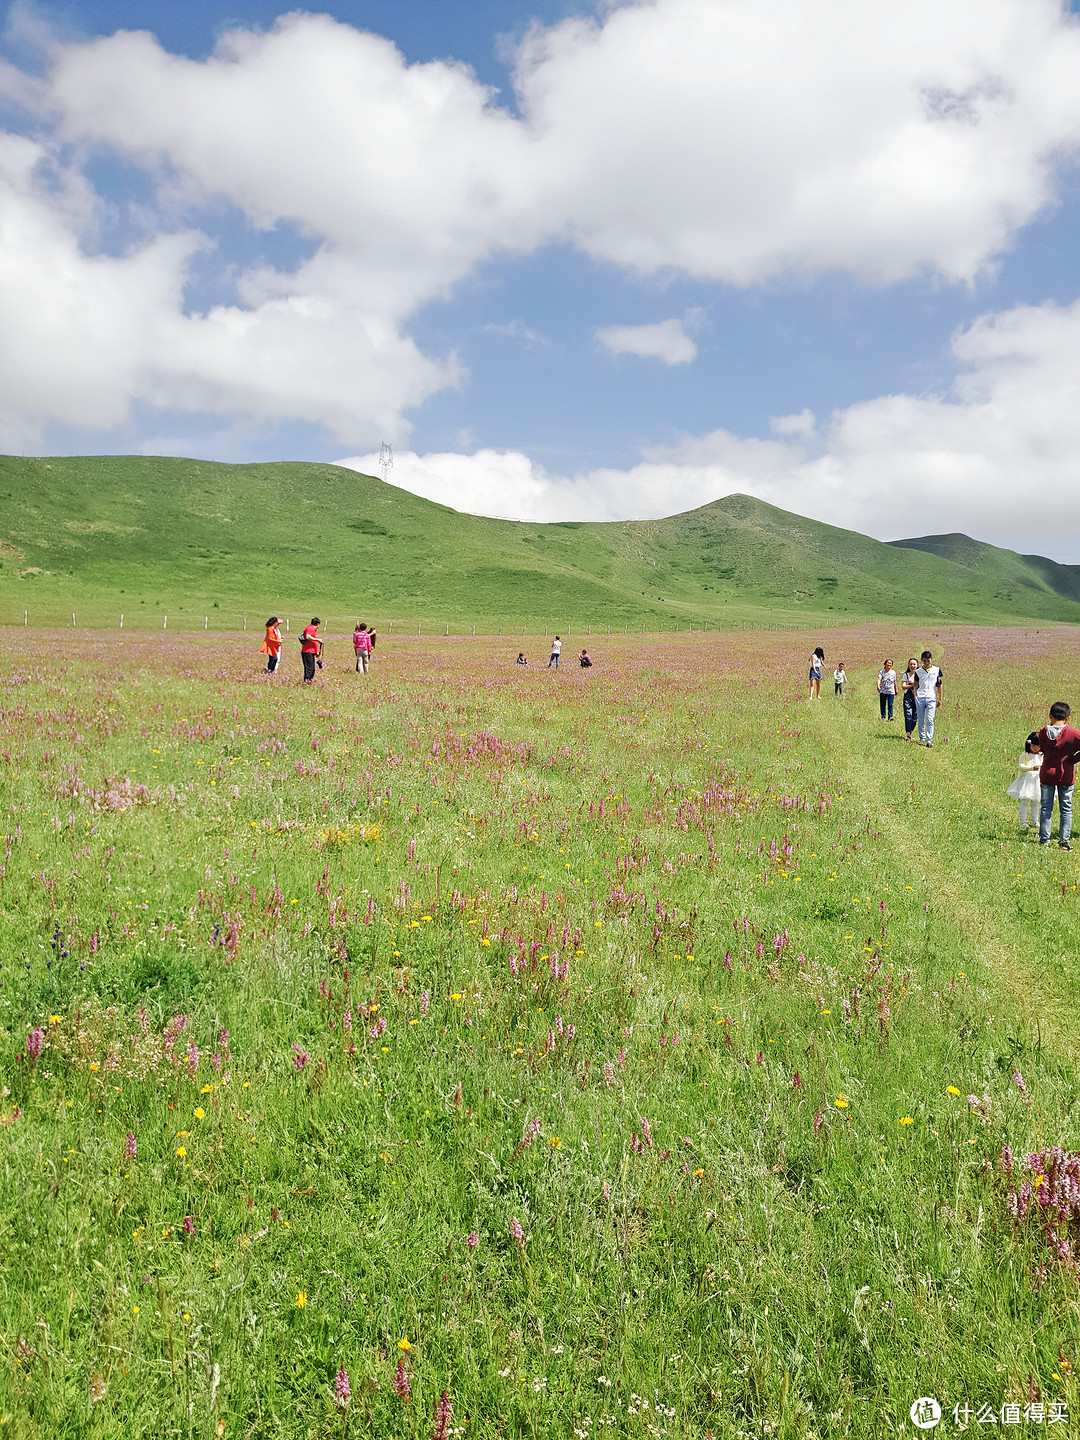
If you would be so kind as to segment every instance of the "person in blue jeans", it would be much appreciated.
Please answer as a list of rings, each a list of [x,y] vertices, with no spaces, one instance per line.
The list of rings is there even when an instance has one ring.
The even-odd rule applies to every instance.
[[[1050,706],[1049,724],[1038,732],[1038,741],[1043,757],[1040,773],[1041,801],[1040,808],[1040,846],[1050,842],[1054,802],[1056,797],[1059,811],[1059,847],[1071,851],[1072,806],[1075,762],[1080,758],[1080,732],[1067,724],[1072,710],[1066,702],[1059,701]]]
[[[932,653],[927,650],[922,653],[920,666],[915,670],[915,698],[919,744],[932,749],[936,709],[942,698],[943,672],[940,667],[934,665]]]
[[[553,664],[558,671],[561,652],[561,638],[557,635],[552,642],[552,646],[551,653],[548,664],[549,669]]]
[[[880,715],[882,719],[892,720],[896,690],[897,678],[893,663],[890,658],[886,658],[882,669],[879,673],[877,684],[879,696]]]

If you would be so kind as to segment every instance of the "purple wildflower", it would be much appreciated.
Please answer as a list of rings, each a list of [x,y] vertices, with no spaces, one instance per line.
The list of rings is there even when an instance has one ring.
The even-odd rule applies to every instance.
[[[525,1232],[520,1222],[517,1218],[513,1218],[510,1223],[509,1230],[511,1237],[520,1249],[524,1250],[525,1240]]]
[[[193,1042],[188,1045],[187,1058],[187,1066],[189,1076],[194,1076],[198,1068],[200,1057],[200,1052],[197,1045]]]
[[[341,1409],[345,1409],[349,1404],[351,1397],[351,1388],[349,1379],[343,1361],[335,1377],[334,1386],[335,1403]]]
[[[468,1233],[465,1240],[466,1246],[470,1249],[474,1250],[478,1248],[480,1242],[478,1233],[474,1230]]]
[[[311,1059],[310,1055],[302,1046],[299,1042],[294,1042],[293,1049],[293,1060],[294,1066],[297,1071],[301,1071]]]
[[[137,1143],[135,1134],[129,1131],[126,1136],[124,1152],[124,1157],[125,1161],[133,1161],[137,1155]]]
[[[431,1440],[448,1440],[452,1410],[449,1392],[444,1389],[435,1407],[433,1428],[431,1434]]]
[[[1021,1072],[1018,1069],[1013,1071],[1013,1082],[1020,1093],[1025,1104],[1031,1105],[1031,1099],[1029,1091]]]
[[[192,1215],[186,1215],[182,1222],[182,1227],[185,1234],[190,1237],[194,1235],[195,1231],[195,1224]]]
[[[399,1357],[396,1369],[392,1378],[392,1386],[395,1393],[403,1403],[407,1403],[411,1397],[411,1386],[405,1368],[403,1357]]]
[[[43,1027],[37,1026],[30,1033],[26,1041],[26,1048],[27,1056],[31,1064],[37,1061],[41,1054],[44,1046],[45,1034]]]
[[[425,991],[421,993],[420,1002],[421,1015],[425,1017],[428,1015],[430,999],[429,992]]]

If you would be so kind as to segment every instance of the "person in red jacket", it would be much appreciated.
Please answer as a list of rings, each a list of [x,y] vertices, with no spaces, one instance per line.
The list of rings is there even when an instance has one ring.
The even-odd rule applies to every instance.
[[[1075,762],[1080,758],[1080,732],[1065,723],[1072,712],[1066,702],[1056,702],[1050,707],[1049,723],[1037,733],[1043,758],[1040,773],[1041,798],[1040,817],[1040,845],[1046,845],[1050,842],[1053,807],[1056,795],[1059,814],[1059,844],[1062,849],[1070,850]]]
[[[304,670],[303,683],[308,684],[313,683],[316,661],[321,652],[322,642],[317,635],[318,627],[321,622],[318,617],[312,617],[310,624],[304,628],[301,640],[301,653]]]

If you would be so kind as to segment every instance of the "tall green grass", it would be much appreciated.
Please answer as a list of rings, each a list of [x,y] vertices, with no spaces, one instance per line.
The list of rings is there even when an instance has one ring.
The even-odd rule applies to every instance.
[[[841,701],[802,698],[805,636],[678,637],[663,647],[605,640],[593,671],[520,669],[498,641],[386,647],[366,681],[335,660],[312,689],[259,677],[253,645],[130,637],[3,639],[0,790],[6,820],[0,894],[0,1012],[5,1160],[0,1198],[0,1436],[428,1435],[443,1392],[464,1435],[865,1436],[899,1432],[918,1395],[954,1404],[1076,1404],[1077,1274],[1048,1255],[1043,1226],[1010,1220],[1000,1154],[1077,1144],[1077,865],[1018,836],[1006,788],[1023,733],[1074,672],[1075,634],[942,633],[947,695],[934,752],[919,752],[877,719],[871,679],[894,634],[870,629],[842,636],[854,689]],[[399,1361],[412,1395],[402,1401],[391,1384]],[[334,1397],[343,1366],[351,1398]]]

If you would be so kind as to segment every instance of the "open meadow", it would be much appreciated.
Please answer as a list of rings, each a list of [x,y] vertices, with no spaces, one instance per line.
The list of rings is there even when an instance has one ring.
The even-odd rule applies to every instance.
[[[332,642],[314,687],[301,689],[295,640],[271,680],[252,636],[0,630],[0,1440],[70,1437],[696,1437],[867,1437],[913,1433],[912,1401],[934,1396],[944,1412],[938,1434],[990,1423],[1074,1435],[1080,1408],[1080,1088],[1080,853],[1036,846],[1006,794],[1024,738],[1059,697],[1080,708],[1080,630],[960,628],[914,633],[880,625],[829,631],[821,701],[806,701],[806,659],[818,635],[760,632],[593,639],[594,670],[579,671],[569,641],[559,674],[533,640],[526,670],[511,639],[380,640],[369,677],[356,676],[347,641]],[[884,653],[902,663],[929,643],[946,671],[935,749],[905,743],[902,719],[880,722],[873,681]],[[828,677],[842,658],[854,683],[840,701]]]

